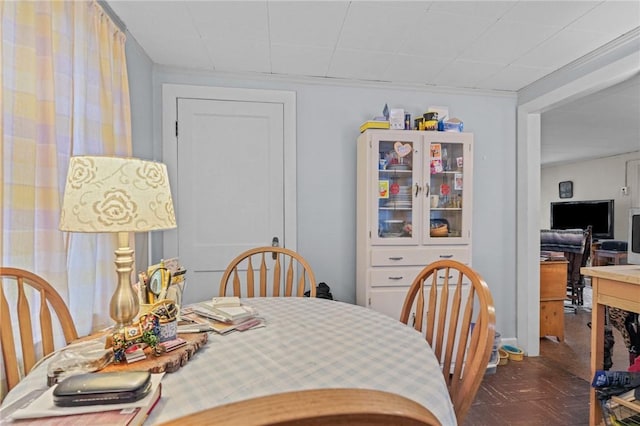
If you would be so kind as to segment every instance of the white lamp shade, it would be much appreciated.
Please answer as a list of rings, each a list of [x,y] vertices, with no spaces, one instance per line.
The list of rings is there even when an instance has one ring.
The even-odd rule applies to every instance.
[[[67,176],[59,226],[60,230],[78,232],[144,232],[155,230],[175,228],[176,222],[166,166],[161,163],[133,158],[98,156],[77,156],[71,158]]]

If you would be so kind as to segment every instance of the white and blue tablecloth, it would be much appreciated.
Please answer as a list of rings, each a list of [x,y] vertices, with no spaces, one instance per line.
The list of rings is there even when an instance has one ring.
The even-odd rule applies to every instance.
[[[312,298],[254,298],[242,300],[245,304],[254,307],[266,322],[266,327],[223,335],[211,334],[207,342],[181,370],[164,376],[161,401],[151,413],[144,425],[153,425],[218,405],[270,394],[304,389],[345,387],[376,389],[403,395],[423,405],[433,412],[444,426],[456,424],[454,411],[438,364],[429,346],[419,333],[396,320],[369,309],[336,301]],[[4,405],[46,382],[46,362],[23,380],[7,397]]]

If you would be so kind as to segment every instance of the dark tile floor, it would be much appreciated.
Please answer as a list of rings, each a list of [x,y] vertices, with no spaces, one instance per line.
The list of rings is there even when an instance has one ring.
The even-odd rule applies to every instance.
[[[495,374],[486,375],[470,411],[464,423],[465,426],[500,425],[519,426],[576,425],[588,425],[588,405],[590,382],[590,330],[586,324],[591,320],[591,312],[579,311],[577,314],[565,312],[565,342],[559,342],[552,338],[541,338],[540,357],[527,357],[521,362],[510,361],[507,365],[499,366]],[[614,329],[615,342],[613,357],[613,370],[626,370],[628,366],[628,355],[620,334]]]

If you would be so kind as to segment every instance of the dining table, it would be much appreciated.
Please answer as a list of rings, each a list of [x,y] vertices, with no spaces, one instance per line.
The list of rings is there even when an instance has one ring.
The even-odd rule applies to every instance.
[[[242,298],[242,303],[253,308],[264,321],[264,327],[222,334],[211,333],[207,342],[181,369],[163,376],[161,399],[145,421],[144,425],[154,425],[213,407],[246,399],[284,392],[323,388],[360,388],[386,391],[404,396],[419,403],[428,409],[446,426],[457,424],[453,406],[438,362],[430,346],[419,332],[395,319],[370,309],[341,301],[303,297],[268,297],[264,298]],[[35,389],[46,388],[47,364],[46,360],[27,375],[5,398],[0,408],[12,403]]]

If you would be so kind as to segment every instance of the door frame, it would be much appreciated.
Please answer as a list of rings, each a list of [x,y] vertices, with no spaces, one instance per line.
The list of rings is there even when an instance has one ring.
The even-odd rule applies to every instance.
[[[171,188],[177,188],[177,165],[178,139],[176,135],[178,98],[202,99],[206,100],[275,103],[282,104],[283,108],[284,164],[284,238],[281,245],[295,251],[297,247],[296,182],[296,148],[297,144],[296,113],[296,92],[288,91],[202,86],[171,84],[162,84],[162,158],[167,167]],[[178,228],[163,231],[163,253],[165,258],[179,256],[178,249]],[[172,192],[174,204],[179,203],[179,193]]]
[[[539,318],[540,184],[541,114],[551,109],[621,82],[640,72],[640,29],[636,29],[592,53],[519,92],[519,103],[517,108],[516,239],[516,335],[519,346],[523,347],[528,356],[539,356]]]

